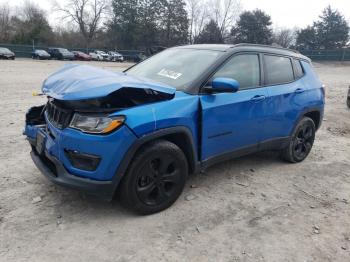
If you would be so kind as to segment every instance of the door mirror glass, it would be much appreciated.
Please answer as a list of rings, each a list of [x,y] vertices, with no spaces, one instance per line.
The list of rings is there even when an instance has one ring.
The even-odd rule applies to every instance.
[[[229,93],[237,92],[239,89],[239,83],[235,79],[229,78],[219,77],[212,80],[212,91],[215,92],[231,92]]]

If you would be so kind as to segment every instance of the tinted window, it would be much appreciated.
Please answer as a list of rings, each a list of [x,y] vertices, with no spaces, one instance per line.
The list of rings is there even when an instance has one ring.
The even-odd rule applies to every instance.
[[[215,74],[213,78],[220,77],[232,78],[238,81],[240,85],[240,89],[245,89],[253,87],[256,87],[260,85],[260,74],[259,59],[258,55],[254,54],[244,54],[235,56],[231,59],[221,68]]]
[[[303,67],[302,69],[301,62],[298,60],[294,59],[294,68],[295,76],[297,79],[301,78],[304,74]]]
[[[294,79],[293,71],[291,61],[290,59],[285,57],[273,56],[265,55],[265,59],[267,83],[268,85],[279,84],[280,84],[293,81]]]

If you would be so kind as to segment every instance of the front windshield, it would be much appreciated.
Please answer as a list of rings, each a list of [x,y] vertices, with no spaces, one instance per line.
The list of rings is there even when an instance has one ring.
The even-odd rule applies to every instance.
[[[67,53],[65,54],[70,53],[67,49],[61,48],[59,49],[61,53]]]
[[[3,53],[11,53],[11,51],[9,49],[5,48],[0,48],[0,51]]]
[[[44,55],[49,54],[44,50],[36,50],[36,53]]]
[[[126,71],[126,73],[134,76],[143,77],[175,87],[178,90],[184,90],[210,66],[224,53],[219,51],[181,48],[173,48],[164,51],[142,62]]]

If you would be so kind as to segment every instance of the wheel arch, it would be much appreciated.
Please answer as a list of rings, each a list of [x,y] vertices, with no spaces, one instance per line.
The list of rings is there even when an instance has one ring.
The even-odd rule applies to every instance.
[[[296,120],[292,129],[290,133],[290,137],[292,135],[296,127],[301,120],[302,118],[307,117],[311,118],[314,122],[316,130],[320,128],[322,122],[323,116],[323,109],[318,107],[311,107],[313,108],[309,108],[301,112],[299,116]]]
[[[189,165],[189,169],[190,173],[196,173],[199,167],[198,157],[195,143],[193,137],[192,132],[187,127],[183,126],[177,126],[173,127],[161,129],[141,137],[135,141],[124,156],[118,167],[115,175],[113,179],[115,183],[115,189],[117,189],[118,184],[123,178],[128,168],[130,163],[134,157],[137,152],[143,147],[152,142],[156,140],[163,139],[171,142],[177,145],[184,153]]]
[[[312,119],[315,125],[316,129],[316,130],[320,127],[321,121],[321,114],[319,110],[312,110],[314,111],[310,111],[304,114],[303,117],[308,117]]]

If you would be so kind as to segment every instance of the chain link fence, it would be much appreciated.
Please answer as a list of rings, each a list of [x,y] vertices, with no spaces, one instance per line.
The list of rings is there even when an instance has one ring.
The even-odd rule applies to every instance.
[[[38,49],[42,49],[47,51],[49,47],[47,46],[38,46],[28,45],[8,44],[4,44],[0,43],[0,47],[4,47],[9,49],[15,53],[16,57],[29,58],[31,58],[33,50]],[[101,49],[93,48],[67,48],[68,50],[73,51],[81,51],[88,54],[90,52],[97,50],[106,51],[104,52],[112,51],[116,51],[121,54],[122,54],[125,60],[133,61],[138,58],[139,55],[142,54],[144,55],[144,52],[139,50],[120,50],[100,48]]]
[[[302,54],[308,57],[313,60],[318,61],[350,61],[350,48],[342,48],[344,49],[326,50],[299,50]]]
[[[328,50],[301,50],[299,52],[313,60],[318,61],[350,61],[350,48],[342,48],[344,49]],[[132,61],[136,59],[141,54],[145,53],[139,50],[119,50],[100,48],[102,49],[90,48],[66,48],[72,51],[81,51],[87,53],[95,51],[93,50],[112,51],[116,51],[120,53],[124,56],[124,59]],[[5,47],[9,49],[15,53],[17,57],[25,57],[30,58],[33,50],[33,45],[2,44],[0,43],[0,47]],[[48,46],[34,46],[34,49],[39,49],[48,50]]]

